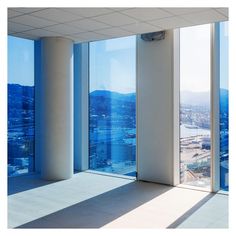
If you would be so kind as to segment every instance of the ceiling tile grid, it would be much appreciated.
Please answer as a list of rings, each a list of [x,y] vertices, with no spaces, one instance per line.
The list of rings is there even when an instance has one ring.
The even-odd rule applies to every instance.
[[[186,14],[190,14],[196,12],[201,12],[209,10],[209,8],[198,7],[188,8],[184,7],[186,8],[165,8],[165,12],[166,11],[176,16],[178,16]]]
[[[150,21],[150,24],[156,26],[157,26],[163,29],[171,29],[184,27],[188,25],[192,25],[191,22],[187,21],[187,20],[182,18],[179,16],[172,16],[174,17],[170,17],[156,20]]]
[[[8,9],[8,19],[10,19],[17,16],[18,16],[25,14],[11,9]]]
[[[16,23],[30,26],[34,28],[40,28],[56,24],[55,22],[40,18],[33,16],[29,14],[24,14],[10,19],[9,22],[14,22]]]
[[[217,11],[227,17],[229,13],[228,12],[228,8],[216,8],[216,12]]]
[[[27,8],[19,7],[18,8],[14,8],[16,11],[27,14],[38,11],[46,9],[47,8],[33,8],[35,7],[31,8]]]
[[[101,33],[91,32],[83,32],[85,33],[81,33],[76,35],[72,35],[72,38],[79,39],[79,41],[86,41],[84,40],[89,41],[102,40],[107,38],[107,35],[99,34]],[[93,40],[90,40],[91,39]]]
[[[74,21],[68,23],[66,24],[74,27],[80,28],[84,30],[94,31],[95,30],[103,29],[111,27],[110,25],[100,22],[96,21],[92,19],[87,18],[85,19]]]
[[[85,32],[85,30],[79,29],[79,28],[64,24],[56,24],[58,25],[48,26],[50,27],[46,27],[43,29],[50,31],[64,35],[73,34],[77,34],[81,32]]]
[[[211,10],[211,9],[209,10],[200,12],[196,12],[189,14],[182,15],[182,17],[188,21],[192,22],[194,24],[203,24],[216,22],[220,21],[224,21],[228,18],[227,17],[215,10]]]
[[[107,8],[94,8],[90,7],[92,8],[60,8],[64,11],[69,12],[71,13],[79,16],[88,18],[89,17],[94,17],[107,14],[114,12],[114,10]]]
[[[58,38],[58,36],[62,37],[63,35],[57,32],[54,32],[43,29],[32,29],[34,30],[30,30],[26,32],[28,34],[32,36],[39,37],[53,37],[57,36]]]
[[[18,32],[17,34],[16,32],[11,34],[11,35],[15,37],[20,37],[21,38],[33,40],[37,40],[40,39],[40,36],[36,36],[24,33]]]
[[[133,18],[139,21],[139,19],[142,19],[142,21],[146,21],[150,20],[163,18],[172,16],[173,14],[168,12],[163,9],[153,8],[136,8],[134,9],[130,9],[122,11],[121,13]]]
[[[96,31],[94,32],[101,34],[106,35],[110,37],[119,37],[132,35],[133,33],[126,30],[122,29],[118,27],[113,27],[111,28],[105,29]]]
[[[82,18],[84,17],[79,16],[69,12],[61,10],[62,9],[49,8],[44,10],[38,11],[31,13],[31,15],[48,20],[53,21],[60,23],[71,22],[69,21],[77,20]]]
[[[20,32],[27,31],[35,28],[32,27],[27,25],[26,25],[13,22],[9,22],[8,25],[8,29],[9,27],[11,31],[14,32],[18,32],[18,33]]]
[[[92,18],[96,21],[100,21],[99,22],[110,24],[108,25],[116,27],[118,26],[121,26],[138,22],[139,21],[135,19],[125,15],[118,12],[114,12],[109,14],[103,15],[96,17]]]
[[[145,33],[152,32],[201,24],[228,20],[228,8],[8,8],[8,34],[19,37],[38,40],[41,37],[45,37],[58,36],[70,38],[75,42],[82,42],[99,40]]]
[[[121,27],[123,29],[131,32],[135,34],[137,34],[153,32],[158,31],[163,29],[158,26],[154,26],[150,24],[143,22],[139,22],[135,24],[126,25]]]

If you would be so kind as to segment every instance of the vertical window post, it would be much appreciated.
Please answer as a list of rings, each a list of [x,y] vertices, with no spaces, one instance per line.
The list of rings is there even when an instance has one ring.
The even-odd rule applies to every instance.
[[[220,97],[220,66],[219,61],[220,57],[219,50],[219,23],[211,24],[211,145],[212,143],[211,154],[212,158],[211,159],[211,174],[212,178],[211,189],[212,192],[217,192],[220,188],[220,126],[219,128],[220,121],[219,117],[220,111],[219,105]]]

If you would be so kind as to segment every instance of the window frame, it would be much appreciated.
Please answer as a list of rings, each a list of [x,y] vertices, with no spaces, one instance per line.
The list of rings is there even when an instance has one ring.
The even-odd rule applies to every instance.
[[[174,114],[174,125],[178,124],[178,129],[174,129],[174,142],[175,152],[173,156],[174,168],[173,172],[174,174],[174,180],[175,186],[184,187],[184,188],[201,190],[209,192],[218,192],[220,189],[220,141],[219,118],[219,92],[220,87],[219,62],[220,57],[219,52],[219,23],[211,23],[210,26],[210,118],[211,124],[210,128],[211,140],[211,167],[210,174],[211,172],[210,189],[183,184],[180,183],[180,127],[179,129],[180,119],[179,115],[180,109],[180,105],[179,101],[180,97],[180,36],[180,29],[175,29],[174,32],[175,37],[174,38],[174,73],[173,77],[174,81],[173,96],[174,111],[178,113],[178,115]],[[175,146],[176,142],[179,144]]]
[[[38,164],[36,152],[36,111],[35,107],[36,103],[36,66],[37,55],[36,57],[37,43],[38,42],[37,40],[29,39],[27,39],[33,42],[33,55],[34,63],[33,61],[34,67],[33,75],[34,79],[34,151],[33,162],[32,171],[25,173],[17,175],[8,175],[8,173],[7,172],[7,177],[9,178],[16,177],[33,175],[38,172]],[[8,144],[8,124],[7,126],[7,146]],[[17,38],[19,37],[9,35],[6,37],[13,37]],[[8,151],[7,153],[7,167],[8,165]],[[10,65],[8,63],[7,67],[9,68]],[[7,107],[7,112],[9,112],[8,109]],[[8,115],[7,117],[7,122],[8,120]],[[9,51],[6,53],[9,54]],[[7,80],[7,84],[8,86],[8,82]],[[7,95],[8,97],[8,93],[7,91]],[[21,37],[20,39],[22,39]],[[8,107],[8,104],[7,105]]]
[[[137,100],[138,102],[137,74],[137,62],[138,58],[137,55],[138,51],[137,44],[137,35],[134,35],[125,37],[135,37],[135,85],[136,97],[135,101],[136,117],[136,144],[135,149],[136,155],[135,160],[136,158],[136,165],[135,172],[136,170],[136,175],[135,177],[121,174],[112,173],[101,171],[94,170],[90,169],[89,162],[89,142],[90,144],[89,135],[89,124],[90,126],[89,119],[90,119],[89,114],[90,101],[89,97],[90,90],[89,92],[90,86],[90,43],[95,43],[93,42],[89,42],[87,43],[88,47],[87,54],[87,68],[88,68],[87,72],[87,76],[88,80],[86,88],[87,88],[87,94],[88,96],[86,96],[88,100],[87,103],[88,103],[87,110],[87,131],[88,135],[87,148],[87,156],[86,154],[87,162],[86,171],[89,172],[93,173],[97,173],[110,176],[116,176],[124,178],[133,179],[138,179],[138,147],[137,149],[138,143],[138,137],[137,133],[138,131],[137,126],[138,120],[137,111],[138,107]],[[120,37],[118,38],[122,38],[124,37]],[[104,39],[106,40],[110,40],[108,39]],[[99,42],[100,40],[98,41],[96,42]],[[102,40],[100,41],[105,41],[103,40]]]

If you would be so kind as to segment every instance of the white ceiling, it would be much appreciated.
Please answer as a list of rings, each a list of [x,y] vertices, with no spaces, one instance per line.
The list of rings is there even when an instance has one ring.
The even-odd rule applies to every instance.
[[[8,35],[37,40],[41,37],[56,36],[60,36],[72,39],[75,42],[80,42],[93,41],[117,37],[127,36],[131,35],[159,31],[165,29],[170,29],[215,22],[228,20],[228,8],[8,8]]]

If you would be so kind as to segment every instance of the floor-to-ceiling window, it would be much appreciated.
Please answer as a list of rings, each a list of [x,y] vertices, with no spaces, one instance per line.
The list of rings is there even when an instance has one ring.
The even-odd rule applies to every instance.
[[[135,36],[93,42],[89,44],[89,133],[89,169],[100,171],[111,173],[136,176],[136,40]]]
[[[220,58],[220,188],[227,191],[228,189],[228,160],[229,156],[228,149],[228,114],[229,116],[228,110],[229,112],[228,105],[228,22],[221,22],[220,24],[219,22],[220,32],[219,37],[220,43],[220,54],[219,52]]]
[[[184,184],[200,187],[210,188],[211,172],[211,155],[210,116],[211,112],[210,101],[210,70],[211,66],[210,49],[211,42],[210,38],[211,26],[210,24],[196,26],[183,28],[180,29],[180,182]]]
[[[34,41],[9,36],[8,39],[8,176],[14,176],[31,172],[34,170]]]

